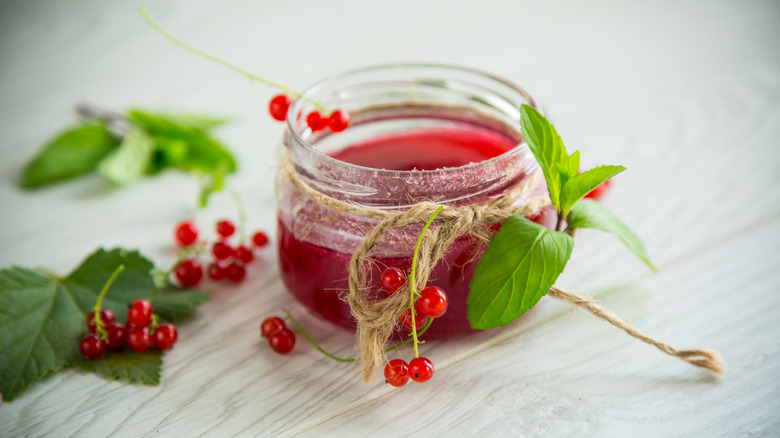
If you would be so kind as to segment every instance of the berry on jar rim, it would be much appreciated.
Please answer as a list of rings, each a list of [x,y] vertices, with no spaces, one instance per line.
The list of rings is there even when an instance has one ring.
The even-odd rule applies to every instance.
[[[331,113],[328,119],[328,126],[330,127],[331,131],[335,133],[343,131],[348,127],[350,123],[350,119],[349,114],[342,110],[336,110]]]
[[[315,110],[308,115],[306,119],[307,124],[312,131],[320,131],[326,128],[328,123],[328,119],[324,118],[320,112]]]

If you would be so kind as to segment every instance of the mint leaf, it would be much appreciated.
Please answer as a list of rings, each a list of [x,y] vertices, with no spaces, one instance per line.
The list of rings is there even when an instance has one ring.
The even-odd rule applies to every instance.
[[[627,169],[622,166],[600,166],[574,176],[567,180],[561,193],[560,200],[560,208],[561,214],[564,218],[574,205],[586,195],[598,186],[616,175]]]
[[[139,178],[144,174],[152,160],[155,150],[155,143],[153,139],[142,130],[137,128],[131,127],[126,134],[118,149],[115,150],[102,161],[98,168],[100,172],[105,178],[114,183],[120,185],[125,185]]]
[[[128,111],[129,117],[148,131],[152,135],[177,137],[183,134],[200,133],[208,131],[227,122],[229,119],[221,118],[207,117],[188,114],[158,113],[150,112],[138,109]]]
[[[61,133],[45,145],[43,149],[27,167],[22,174],[20,181],[21,187],[32,188],[64,180],[92,171],[97,165],[119,142],[115,139],[104,125],[90,122],[80,124]]]
[[[98,359],[92,360],[81,358],[77,360],[75,364],[84,371],[97,373],[111,379],[118,379],[153,386],[159,385],[163,352],[155,349],[139,353],[126,348],[117,352],[108,351]]]
[[[560,195],[567,180],[577,174],[579,165],[579,153],[577,152],[569,156],[560,137],[552,124],[535,109],[525,104],[521,108],[521,129],[523,137],[540,166],[546,180],[551,202],[560,208]]]
[[[189,315],[194,308],[211,299],[211,296],[203,291],[191,289],[184,289],[170,285],[158,291],[151,300],[155,313],[165,320],[173,322],[176,322]]]
[[[175,153],[167,153],[165,157],[165,162],[167,166],[174,167],[189,171],[196,170],[206,173],[219,173],[226,174],[235,172],[237,167],[235,159],[229,151],[218,141],[204,134],[197,134],[179,138],[186,143],[186,154],[179,151]],[[181,148],[181,143],[177,147]]]
[[[104,305],[113,311],[118,319],[123,319],[127,307],[136,297],[149,297],[154,287],[149,272],[153,265],[137,253],[120,250],[107,251],[100,249],[84,261],[82,265],[67,277],[61,278],[31,270],[17,267],[0,270],[0,392],[5,400],[13,399],[34,381],[40,379],[50,372],[60,369],[80,357],[79,340],[86,332],[86,317],[95,303],[100,290],[119,263],[127,268],[116,280],[104,299]]]
[[[614,234],[620,238],[626,246],[638,256],[652,269],[656,269],[650,260],[643,243],[632,231],[613,214],[599,203],[591,200],[582,200],[575,205],[570,214],[568,224],[568,229],[589,228],[597,229]]]
[[[476,329],[489,329],[504,326],[522,315],[536,304],[554,283],[565,267],[573,247],[573,239],[565,233],[549,230],[520,216],[511,216],[502,226],[490,243],[475,271],[467,301],[467,315],[472,327]]]

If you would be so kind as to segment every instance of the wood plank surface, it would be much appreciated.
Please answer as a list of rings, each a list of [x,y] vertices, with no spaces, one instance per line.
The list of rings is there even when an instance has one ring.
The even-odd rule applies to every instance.
[[[331,351],[350,355],[352,335],[308,316],[283,290],[273,249],[264,252],[242,286],[211,288],[215,297],[180,327],[180,342],[166,357],[160,387],[130,385],[71,370],[48,376],[12,402],[0,404],[0,436],[398,436],[417,432],[440,436],[780,436],[779,309],[780,139],[780,5],[773,1],[421,2],[248,2],[162,1],[143,4],[156,19],[183,39],[267,77],[301,88],[329,74],[368,64],[412,60],[464,64],[497,73],[522,85],[542,103],[570,149],[581,149],[585,166],[603,163],[627,165],[604,202],[642,236],[661,272],[653,275],[612,237],[592,230],[578,233],[574,255],[559,284],[597,298],[641,329],[680,348],[713,347],[722,351],[729,372],[718,381],[625,335],[599,320],[546,297],[528,316],[506,328],[455,340],[429,342],[423,347],[438,369],[432,382],[395,389],[381,383],[362,384],[354,368],[329,361],[300,340],[295,352],[287,359],[272,354],[257,335],[261,318],[289,306]],[[234,149],[242,166],[231,184],[245,196],[251,225],[271,231],[275,228],[274,167],[282,128],[266,115],[265,106],[273,91],[177,49],[147,28],[135,11],[138,2],[81,0],[70,2],[7,1],[0,6],[0,235],[0,265],[43,266],[64,274],[98,246],[136,247],[163,265],[176,259],[170,232],[177,221],[196,214],[202,226],[234,212],[230,199],[220,196],[205,212],[195,210],[196,183],[172,171],[118,190],[93,177],[28,193],[15,186],[19,170],[42,142],[74,119],[72,107],[85,100],[117,111],[132,106],[199,111],[236,117],[218,136]]]

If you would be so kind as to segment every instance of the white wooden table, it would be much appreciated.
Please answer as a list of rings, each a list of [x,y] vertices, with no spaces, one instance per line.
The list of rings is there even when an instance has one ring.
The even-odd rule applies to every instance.
[[[244,285],[213,290],[214,298],[180,329],[180,344],[166,356],[160,387],[125,384],[69,369],[45,378],[12,402],[0,404],[0,436],[398,436],[418,432],[433,436],[780,436],[780,151],[780,4],[772,1],[628,2],[416,2],[314,1],[205,2],[187,1],[142,2],[153,16],[181,38],[258,73],[300,89],[331,73],[379,62],[412,60],[465,64],[494,72],[519,83],[540,101],[570,147],[581,149],[585,166],[606,163],[627,165],[604,202],[642,236],[661,271],[653,275],[612,237],[595,231],[578,234],[576,252],[559,284],[594,297],[641,329],[681,348],[710,347],[722,351],[729,371],[718,380],[631,338],[599,320],[549,298],[519,324],[458,340],[425,344],[426,353],[437,365],[433,381],[396,388],[361,383],[355,369],[329,361],[300,340],[291,357],[276,356],[258,337],[260,319],[289,305],[321,334],[325,346],[347,356],[352,336],[305,315],[282,288],[273,251],[265,252]],[[133,246],[165,266],[175,259],[170,235],[175,222],[194,214],[195,183],[175,171],[114,191],[94,176],[36,192],[22,192],[15,184],[20,168],[44,140],[74,119],[73,104],[86,100],[117,111],[130,106],[191,110],[237,117],[219,135],[236,152],[242,166],[232,183],[246,197],[251,224],[272,231],[275,226],[275,201],[272,189],[275,149],[282,131],[265,113],[272,91],[176,48],[146,27],[135,11],[138,1],[17,2],[0,5],[0,265],[43,266],[64,274],[98,246]],[[233,212],[229,198],[221,197],[197,217],[204,225]]]

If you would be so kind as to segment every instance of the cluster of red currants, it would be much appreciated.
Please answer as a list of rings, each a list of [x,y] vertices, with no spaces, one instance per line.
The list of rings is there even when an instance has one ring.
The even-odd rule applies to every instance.
[[[275,352],[282,355],[291,352],[295,344],[295,334],[287,328],[283,320],[278,317],[275,316],[264,319],[260,326],[260,330],[261,336],[267,338],[270,346]]]
[[[114,315],[109,309],[100,309],[100,323],[96,320],[94,309],[87,318],[87,327],[90,333],[83,337],[80,344],[80,350],[83,355],[93,360],[102,356],[106,349],[115,350],[122,348],[125,344],[135,351],[142,352],[149,350],[153,345],[160,349],[170,349],[179,337],[174,325],[167,323],[156,324],[152,306],[146,299],[136,299],[128,309],[126,326],[116,320]]]
[[[313,111],[307,115],[306,120],[307,124],[312,131],[320,131],[328,128],[334,133],[343,131],[350,125],[350,118],[347,112],[336,109],[327,117],[317,110]],[[287,113],[292,102],[291,98],[284,94],[280,94],[273,97],[269,104],[269,113],[276,121],[286,121]]]
[[[207,274],[211,280],[216,281],[229,280],[236,283],[240,282],[246,277],[246,267],[254,258],[253,246],[242,244],[235,246],[231,246],[228,240],[236,231],[235,225],[230,220],[222,220],[216,223],[216,233],[220,236],[219,240],[212,245],[211,250],[214,259],[207,268]],[[203,269],[199,261],[194,258],[185,258],[175,267],[174,274],[179,284],[185,287],[193,287],[199,284],[203,276]],[[186,221],[179,224],[175,231],[175,239],[180,246],[187,247],[197,244],[198,232],[196,226],[191,221]],[[267,246],[269,239],[264,232],[258,231],[251,237],[254,248],[261,248]]]
[[[427,324],[429,318],[437,318],[443,315],[446,311],[448,307],[448,298],[445,292],[442,288],[435,286],[428,286],[421,291],[419,296],[414,305],[415,306],[414,319],[416,329],[420,329]],[[391,294],[396,292],[402,288],[406,281],[405,274],[399,268],[391,267],[384,270],[381,276],[381,285],[384,290]],[[401,324],[408,330],[412,330],[412,311],[410,307],[401,317]]]
[[[434,370],[432,362],[424,357],[416,357],[408,363],[402,359],[391,360],[385,367],[384,374],[387,383],[397,387],[405,385],[411,379],[420,383],[427,381],[433,376]],[[422,290],[414,305],[414,328],[418,330],[428,324],[428,319],[442,317],[448,308],[448,297],[442,288],[435,286],[428,286]],[[390,294],[398,292],[405,284],[406,278],[404,272],[397,268],[391,267],[384,270],[381,276],[381,287]],[[408,308],[401,318],[401,323],[408,330],[412,330],[412,309]]]

